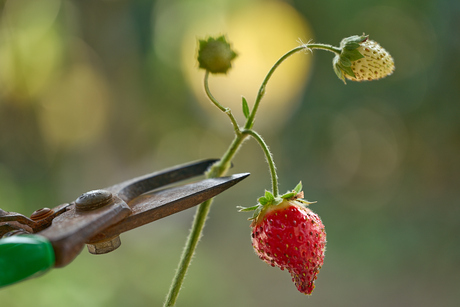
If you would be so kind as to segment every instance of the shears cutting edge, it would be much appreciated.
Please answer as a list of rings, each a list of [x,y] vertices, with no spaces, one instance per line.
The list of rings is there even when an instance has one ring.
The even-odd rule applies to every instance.
[[[54,208],[45,208],[37,210],[29,217],[13,212],[8,212],[0,209],[0,260],[0,287],[8,285],[43,273],[53,267],[59,268],[65,266],[74,260],[86,245],[91,254],[103,254],[113,251],[121,245],[119,234],[197,205],[221,193],[247,177],[250,173],[244,173],[223,177],[206,179],[182,185],[174,185],[181,181],[204,174],[217,160],[210,159],[174,167],[125,181],[107,188],[86,192],[72,202],[59,205]]]

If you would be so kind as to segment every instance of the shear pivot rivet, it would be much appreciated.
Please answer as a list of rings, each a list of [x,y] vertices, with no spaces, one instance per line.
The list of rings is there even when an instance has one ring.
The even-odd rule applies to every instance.
[[[82,194],[76,201],[76,211],[88,211],[97,209],[112,203],[112,195],[109,191],[103,190],[95,190]]]

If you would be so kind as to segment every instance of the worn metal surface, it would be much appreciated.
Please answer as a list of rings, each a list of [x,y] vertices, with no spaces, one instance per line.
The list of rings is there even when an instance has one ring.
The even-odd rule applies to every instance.
[[[126,202],[129,202],[142,194],[158,188],[166,187],[168,185],[204,174],[209,167],[217,161],[215,158],[178,166],[157,172],[156,172],[128,180],[119,184],[114,185],[105,189],[117,195]]]
[[[100,190],[93,190],[85,193],[78,197],[75,203],[75,207],[77,211],[91,211],[110,204],[113,200],[112,193],[106,190],[98,189]]]
[[[49,209],[52,213],[49,212],[42,218],[35,221],[34,220],[23,215],[15,212],[8,212],[0,209],[0,237],[6,233],[13,230],[23,230],[29,233],[36,233],[50,226],[54,218],[65,212],[68,205],[70,204],[62,204],[52,209]]]
[[[117,236],[104,241],[103,241],[92,244],[87,244],[88,250],[91,254],[105,254],[113,251],[118,248],[121,244],[121,240],[119,236]]]
[[[55,267],[62,267],[69,263],[80,253],[88,239],[92,237],[109,226],[119,222],[125,218],[132,212],[126,203],[118,197],[114,197],[113,203],[104,207],[90,211],[86,211],[80,212],[74,209],[76,204],[72,203],[68,210],[54,219],[52,225],[39,233],[38,234],[48,238],[53,246],[55,253],[56,260]]]
[[[31,214],[30,219],[31,219],[36,222],[46,218],[54,214],[54,210],[53,210],[49,208],[42,208],[35,211]]]
[[[90,243],[108,239],[119,234],[173,214],[197,205],[217,195],[247,177],[250,173],[245,173],[232,176],[208,179],[185,185],[152,192],[144,194],[132,200],[128,204],[132,211],[132,214],[122,221],[102,231],[88,241]]]
[[[0,209],[0,237],[9,232],[20,233],[33,233],[41,235],[49,239],[54,249],[56,262],[54,267],[62,267],[71,262],[81,251],[86,243],[91,253],[97,254],[106,253],[116,249],[121,243],[119,234],[197,205],[217,195],[247,177],[250,173],[238,174],[233,176],[201,180],[201,181],[171,188],[171,184],[203,174],[216,160],[212,159],[178,166],[132,179],[101,190],[96,190],[85,193],[74,202],[62,204],[52,209],[46,208],[40,209],[33,213],[31,218],[15,212],[7,212]]]

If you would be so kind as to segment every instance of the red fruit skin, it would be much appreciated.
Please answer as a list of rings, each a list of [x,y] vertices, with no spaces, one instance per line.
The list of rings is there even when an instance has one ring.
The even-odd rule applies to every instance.
[[[305,294],[311,294],[315,286],[314,283],[318,273],[323,264],[326,241],[326,235],[323,223],[317,214],[295,201],[286,201],[276,206],[272,206],[262,211],[258,218],[252,223],[252,244],[258,257],[272,266],[277,266],[282,270],[287,269],[291,274],[293,280],[298,290]]]

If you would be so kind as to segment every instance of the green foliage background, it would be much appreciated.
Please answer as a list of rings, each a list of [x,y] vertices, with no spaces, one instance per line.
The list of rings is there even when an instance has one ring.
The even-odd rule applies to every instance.
[[[233,172],[252,172],[250,178],[218,197],[214,205],[202,240],[178,301],[178,306],[455,306],[460,298],[460,249],[458,235],[460,231],[460,175],[460,80],[458,55],[460,51],[460,2],[451,0],[421,1],[337,1],[316,1],[294,0],[288,2],[309,21],[318,42],[336,44],[344,37],[367,32],[394,56],[396,65],[395,75],[378,82],[344,84],[333,74],[330,54],[314,52],[311,76],[297,109],[280,129],[262,131],[275,156],[281,180],[281,191],[290,189],[302,179],[307,199],[319,201],[313,208],[323,219],[328,235],[326,258],[313,295],[306,297],[298,293],[288,274],[265,265],[254,255],[250,242],[248,216],[237,212],[236,205],[251,206],[270,184],[263,155],[255,143],[249,142],[234,162]],[[0,208],[30,215],[36,209],[74,200],[85,191],[110,185],[130,177],[194,160],[221,156],[232,136],[214,128],[192,95],[180,70],[166,63],[157,55],[155,19],[166,2],[142,0],[84,1],[58,0],[35,6],[26,1],[17,1],[16,12],[23,12],[22,30],[37,40],[28,40],[29,45],[11,45],[7,10],[10,1],[1,1],[0,82]],[[67,267],[54,270],[41,277],[0,289],[1,306],[160,306],[168,289],[193,216],[193,210],[189,210],[122,235],[122,245],[116,252],[95,257],[85,251]],[[186,19],[177,19],[180,25],[200,18],[201,11],[191,9]],[[234,7],[224,0],[208,2],[208,6]],[[43,50],[49,44],[41,38],[59,45],[54,53]],[[169,29],[171,42],[182,39],[174,29]],[[72,122],[55,118],[69,113],[74,115]],[[202,4],[207,1],[172,1],[177,3]],[[74,134],[67,129],[70,125],[79,127]],[[51,23],[41,28],[33,25]],[[57,112],[45,113],[54,107]]]

